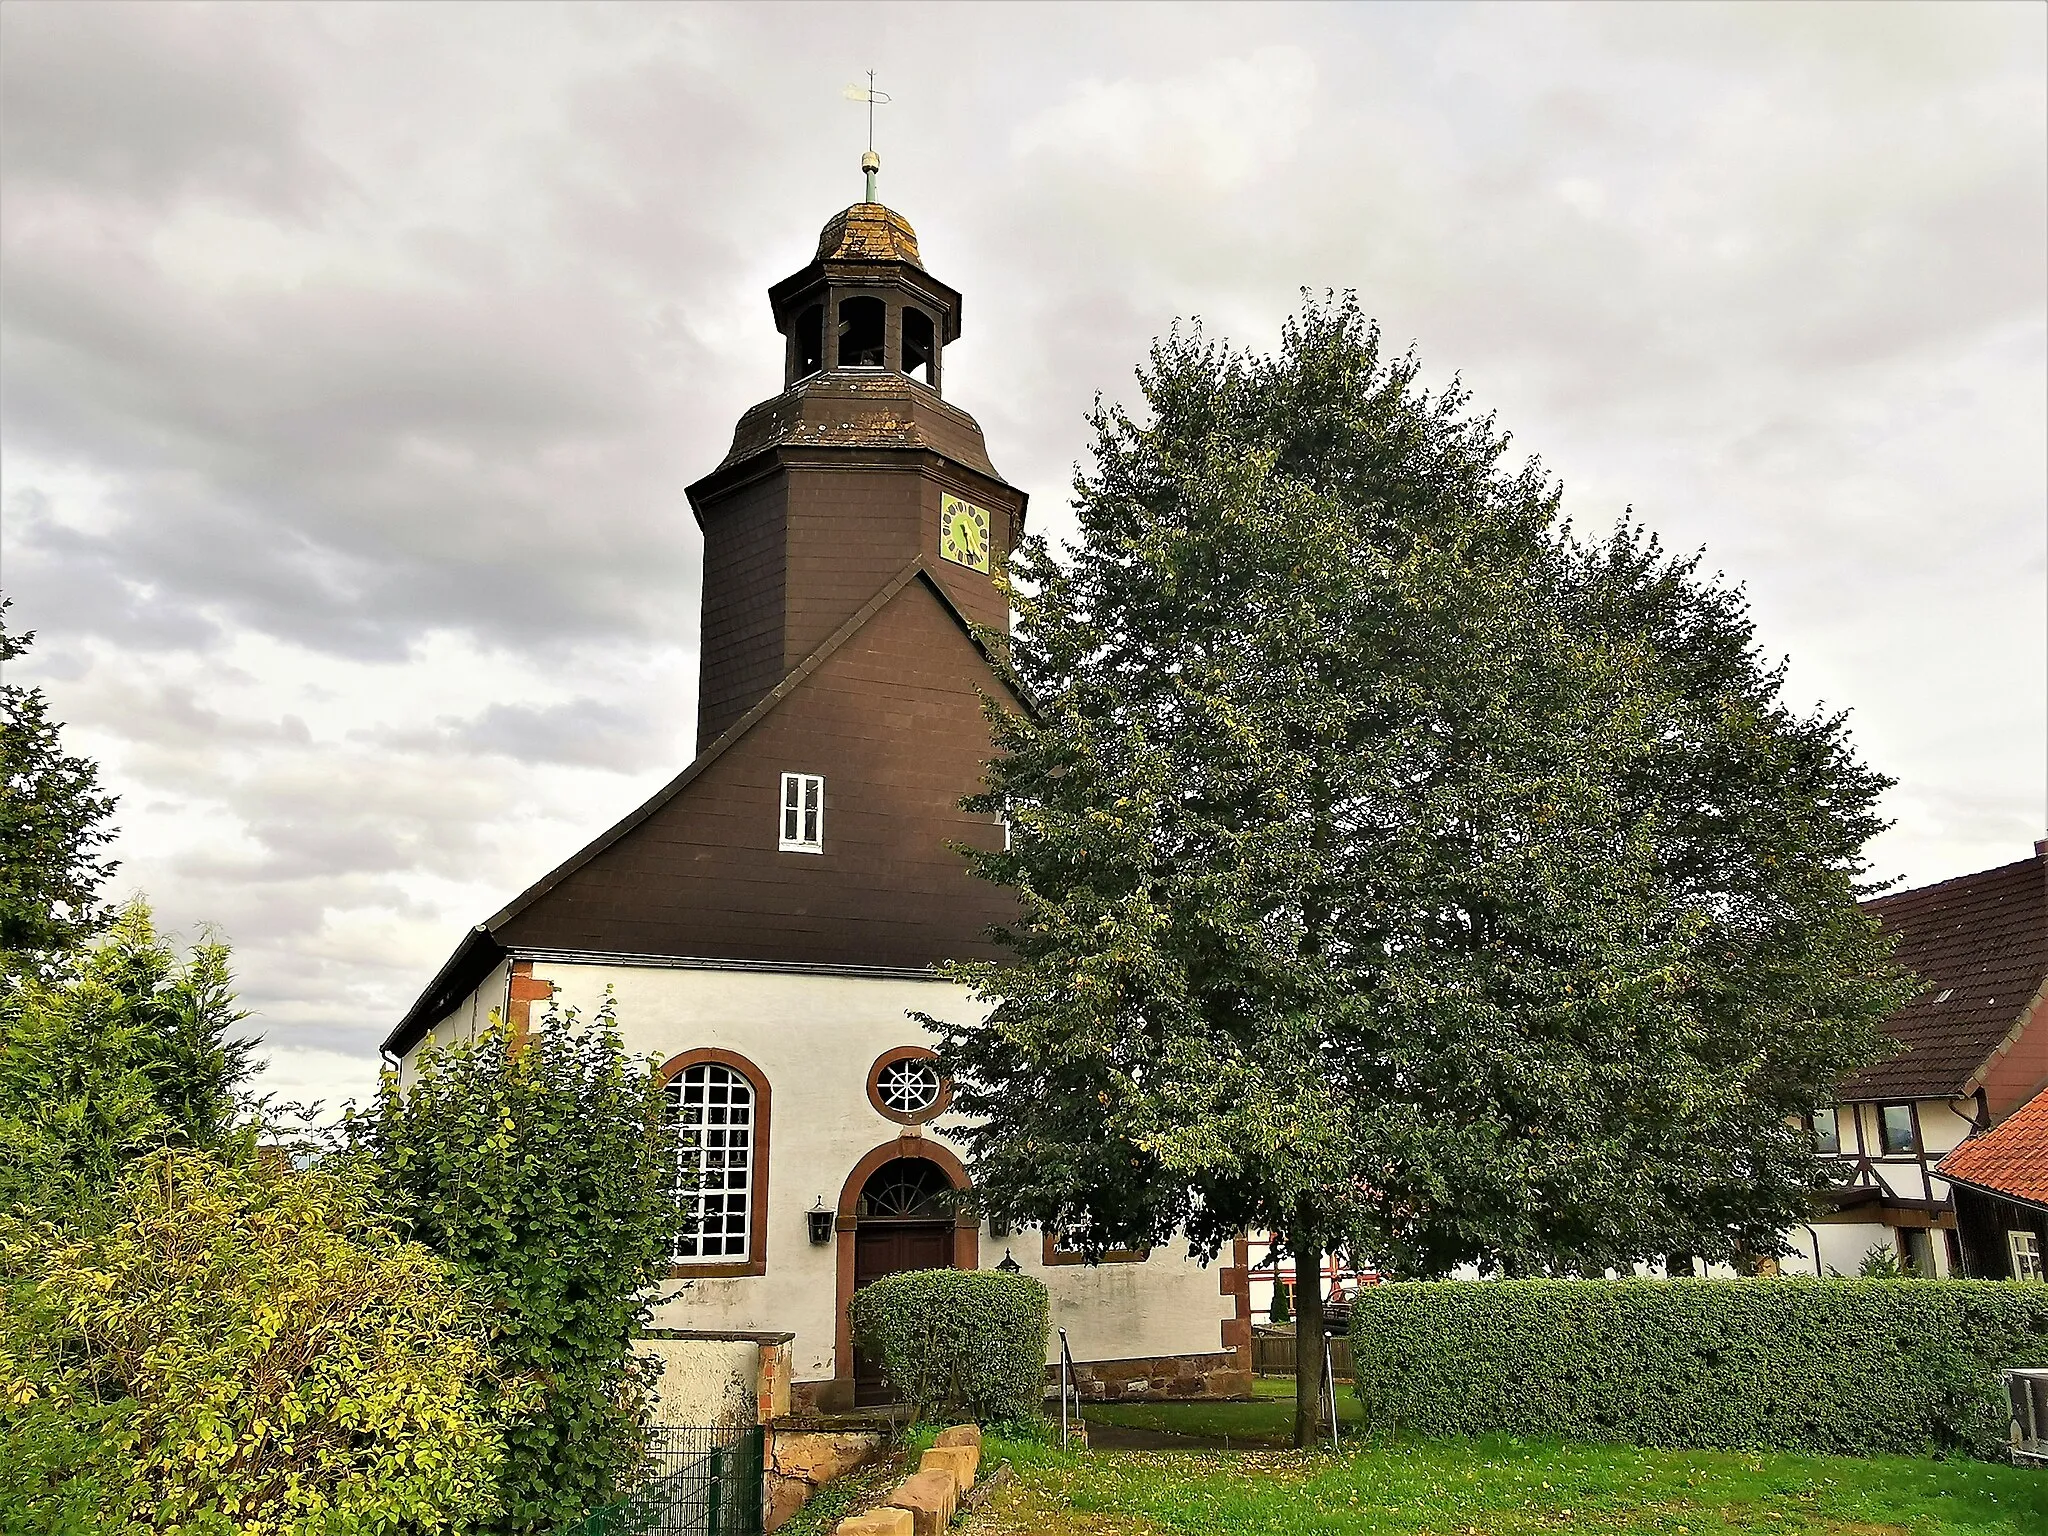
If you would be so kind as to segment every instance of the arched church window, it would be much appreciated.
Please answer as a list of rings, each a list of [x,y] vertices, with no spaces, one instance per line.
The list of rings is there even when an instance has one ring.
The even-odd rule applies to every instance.
[[[902,366],[905,373],[928,385],[936,386],[936,352],[934,327],[930,316],[917,308],[906,306],[902,311]]]
[[[921,1158],[896,1158],[884,1164],[865,1182],[860,1199],[859,1217],[871,1220],[943,1220],[952,1217],[952,1185],[938,1165]]]
[[[883,367],[885,360],[885,344],[886,306],[880,298],[857,296],[843,300],[839,307],[839,340],[838,367]]]
[[[751,1080],[731,1066],[705,1060],[682,1068],[667,1083],[669,1111],[680,1131],[679,1174],[692,1220],[678,1238],[673,1255],[678,1262],[731,1262],[751,1259],[757,1133],[756,1094]]]
[[[804,310],[797,318],[795,326],[795,377],[801,379],[817,372],[823,367],[823,305],[813,305]]]

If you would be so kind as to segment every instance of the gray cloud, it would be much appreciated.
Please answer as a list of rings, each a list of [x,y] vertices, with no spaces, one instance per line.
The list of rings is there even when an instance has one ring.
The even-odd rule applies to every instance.
[[[464,929],[669,777],[691,748],[698,553],[682,487],[718,462],[739,412],[780,386],[764,288],[808,259],[819,225],[855,195],[863,123],[838,89],[872,63],[897,99],[880,116],[884,195],[915,222],[931,269],[967,293],[966,336],[948,358],[947,394],[981,418],[997,465],[1034,495],[1033,524],[1057,536],[1092,393],[1128,397],[1131,367],[1176,316],[1264,345],[1303,288],[1353,288],[1440,385],[1456,375],[1564,480],[1570,514],[1597,528],[1631,505],[1670,541],[1741,578],[1802,696],[1851,707],[1867,755],[1902,779],[1879,868],[1928,880],[2015,856],[2041,825],[2043,550],[2048,138],[2039,7],[1412,5],[1366,7],[78,6],[19,0],[0,9],[0,539],[19,620],[43,632],[27,666],[122,795],[124,873],[180,925],[217,919],[235,942],[246,992],[295,1083],[356,1065]]]

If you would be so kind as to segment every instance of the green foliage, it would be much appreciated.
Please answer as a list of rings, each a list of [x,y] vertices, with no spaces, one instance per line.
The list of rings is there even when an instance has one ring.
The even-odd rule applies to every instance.
[[[1856,761],[1841,717],[1796,712],[1758,648],[1743,598],[1629,524],[1584,541],[1559,520],[1559,491],[1537,464],[1509,466],[1507,437],[1455,387],[1431,396],[1348,299],[1307,306],[1270,356],[1241,355],[1176,332],[1139,373],[1149,419],[1098,410],[1093,463],[1075,485],[1079,540],[1069,558],[1027,539],[1013,565],[1016,631],[1006,654],[1032,710],[988,709],[998,752],[970,809],[1008,818],[1010,847],[968,853],[977,872],[1016,891],[1021,915],[999,936],[1011,959],[954,968],[992,1007],[937,1028],[987,1208],[1069,1232],[1088,1249],[1162,1243],[1180,1229],[1206,1254],[1245,1228],[1272,1230],[1301,1266],[1322,1249],[1352,1247],[1396,1273],[1603,1267],[1681,1248],[1714,1260],[1775,1251],[1823,1174],[1797,1119],[1878,1048],[1877,1023],[1908,994],[1856,898],[1884,778]]]
[[[1273,1294],[1270,1311],[1270,1321],[1277,1326],[1291,1322],[1290,1288],[1287,1284],[1276,1280],[1273,1287]]]
[[[184,957],[155,929],[148,906],[138,899],[122,908],[107,931],[54,975],[26,974],[0,996],[0,1206],[73,1207],[111,1191],[129,1159],[160,1145],[210,1146],[225,1136],[235,1113],[236,1093],[252,1074],[253,1041],[229,1038],[229,1030],[247,1015],[236,1008],[227,947],[211,939],[193,946]]]
[[[65,952],[105,922],[97,891],[116,866],[96,851],[115,835],[108,822],[117,800],[100,792],[97,767],[90,760],[62,752],[61,725],[48,719],[48,702],[40,689],[0,684],[0,983],[23,970],[48,974]],[[0,599],[0,665],[23,656],[34,638],[33,632],[10,636],[6,628],[7,599]]]
[[[1910,1277],[1915,1273],[1911,1267],[1902,1263],[1893,1245],[1881,1242],[1871,1246],[1864,1254],[1858,1266],[1858,1275],[1864,1278],[1885,1278],[1894,1279]]]
[[[482,1315],[445,1264],[373,1211],[367,1170],[343,1163],[301,1173],[245,1136],[221,1151],[158,1150],[131,1166],[113,1197],[109,1222],[88,1232],[18,1217],[0,1218],[0,1419],[9,1453],[0,1460],[0,1528],[120,1536],[343,1536],[343,1532],[461,1532],[490,1507],[502,1445],[483,1386],[492,1376]]]
[[[649,1288],[666,1278],[682,1211],[677,1188],[678,1146],[652,1062],[625,1053],[610,998],[589,1022],[554,1007],[520,1040],[499,1020],[473,1040],[421,1051],[412,1085],[403,1094],[388,1075],[372,1115],[353,1130],[379,1164],[385,1194],[419,1240],[444,1257],[490,1300],[494,1351],[506,1368],[541,1383],[539,1399],[509,1418],[499,1531],[548,1530],[618,1496],[645,1455],[645,1407],[640,1364],[626,1343],[650,1316]]]
[[[850,1301],[850,1323],[863,1348],[877,1359],[892,1386],[925,1417],[938,1414],[984,1421],[1031,1418],[1041,1411],[1049,1323],[1048,1294],[1043,1284],[1027,1276],[946,1269],[904,1272],[883,1277],[858,1290]]]
[[[1375,1422],[1430,1435],[1470,1435],[1501,1431],[1677,1447],[1749,1447],[1857,1454],[1962,1450],[1988,1457],[2002,1454],[2008,1416],[2000,1369],[2048,1364],[2048,1288],[2003,1282],[1789,1279],[1443,1282],[1365,1287],[1355,1303],[1351,1333],[1357,1390]]]

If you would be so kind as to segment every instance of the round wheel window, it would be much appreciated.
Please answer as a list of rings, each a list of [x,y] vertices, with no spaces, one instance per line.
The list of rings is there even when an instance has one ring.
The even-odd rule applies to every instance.
[[[867,1092],[875,1109],[885,1117],[903,1124],[914,1124],[932,1118],[944,1110],[949,1094],[934,1053],[921,1047],[901,1047],[883,1054],[870,1069]]]
[[[938,1104],[941,1088],[939,1073],[931,1061],[924,1058],[907,1058],[885,1065],[877,1075],[877,1094],[885,1108],[903,1114],[923,1114]]]

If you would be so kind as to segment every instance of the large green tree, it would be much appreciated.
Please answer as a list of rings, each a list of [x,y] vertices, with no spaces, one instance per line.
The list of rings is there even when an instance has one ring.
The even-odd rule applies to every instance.
[[[20,969],[46,969],[64,952],[100,927],[107,915],[97,893],[115,865],[98,851],[114,837],[109,821],[116,799],[100,791],[97,768],[90,760],[63,752],[60,724],[51,720],[42,690],[0,682],[0,984]],[[35,634],[8,634],[5,615],[10,602],[0,597],[0,670],[26,653]]]
[[[678,1136],[654,1064],[624,1051],[610,999],[588,1021],[554,1006],[523,1036],[497,1020],[476,1038],[422,1049],[403,1089],[388,1073],[371,1115],[353,1125],[358,1142],[379,1164],[384,1195],[418,1239],[448,1260],[490,1303],[493,1352],[508,1371],[539,1383],[537,1396],[505,1417],[506,1459],[498,1487],[502,1511],[489,1528],[510,1533],[552,1530],[618,1494],[640,1465],[646,1444],[641,1369],[628,1341],[647,1321],[652,1293],[668,1276],[683,1209],[678,1190]]]
[[[1021,916],[1001,934],[1011,960],[958,968],[991,1006],[985,1019],[937,1020],[985,1202],[1099,1248],[1163,1241],[1179,1228],[1208,1253],[1246,1227],[1272,1230],[1306,1276],[1332,1248],[1356,1248],[1395,1273],[1589,1271],[1679,1249],[1715,1258],[1774,1250],[1820,1175],[1800,1118],[1874,1048],[1874,1025],[1902,996],[1879,933],[1856,905],[1883,778],[1856,761],[1841,716],[1795,710],[1758,650],[1743,598],[1627,523],[1603,538],[1575,537],[1539,464],[1510,465],[1507,437],[1456,388],[1432,394],[1348,299],[1308,304],[1271,355],[1241,354],[1177,331],[1140,372],[1145,414],[1097,409],[1093,464],[1075,483],[1079,540],[1065,557],[1031,540],[1016,555],[1011,665],[1032,710],[990,709],[998,752],[974,807],[1009,819],[1009,847],[969,853],[978,872],[1017,891]],[[1296,1434],[1305,1444],[1320,1406],[1316,1372],[1301,1372]],[[1322,1297],[1307,1283],[1296,1296],[1300,1332],[1318,1336]]]
[[[164,1144],[203,1148],[220,1142],[237,1116],[238,1099],[255,1070],[252,1040],[231,1034],[246,1013],[236,1006],[227,946],[206,938],[183,954],[156,929],[148,906],[137,898],[121,908],[106,931],[48,975],[29,970],[0,994],[0,1205],[79,1206],[111,1190],[128,1161]]]

